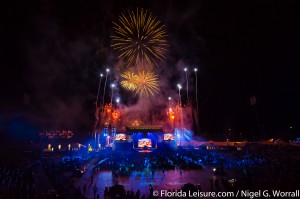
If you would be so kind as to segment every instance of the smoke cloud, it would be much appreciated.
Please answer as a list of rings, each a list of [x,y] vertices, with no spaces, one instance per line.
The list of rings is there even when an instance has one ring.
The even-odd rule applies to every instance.
[[[78,2],[71,6],[60,2],[47,1],[37,6],[42,9],[39,15],[27,17],[24,21],[28,28],[23,33],[22,48],[24,59],[26,82],[28,89],[22,92],[21,103],[26,104],[26,115],[30,117],[32,121],[38,124],[43,128],[72,129],[84,130],[91,129],[95,120],[94,116],[95,102],[98,86],[100,72],[105,73],[105,68],[109,67],[112,71],[108,79],[105,98],[106,102],[110,101],[110,86],[114,81],[117,85],[120,81],[120,74],[124,68],[121,61],[117,60],[111,48],[112,23],[123,10],[137,7],[134,2],[128,3],[116,1],[102,3],[96,2],[84,3],[88,7],[84,7]],[[138,119],[147,124],[166,126],[166,114],[169,95],[175,103],[178,98],[177,82],[184,85],[185,80],[181,70],[190,63],[185,57],[186,53],[178,39],[182,33],[181,29],[185,26],[187,21],[197,13],[197,8],[192,12],[187,12],[183,18],[178,15],[176,6],[170,1],[163,4],[164,10],[156,6],[158,2],[142,5],[145,9],[150,9],[166,25],[169,36],[170,50],[166,60],[153,70],[159,75],[160,91],[155,97],[143,98],[134,95],[117,87],[113,96],[122,98],[120,106],[124,123],[129,124],[131,120]],[[190,116],[184,116],[186,125],[191,126]],[[100,100],[103,94],[103,87],[104,81],[102,81],[100,92]],[[181,94],[185,99],[183,87]],[[193,88],[190,84],[191,93]]]

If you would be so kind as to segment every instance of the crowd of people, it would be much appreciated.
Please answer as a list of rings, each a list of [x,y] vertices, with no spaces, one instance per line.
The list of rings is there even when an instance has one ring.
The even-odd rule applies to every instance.
[[[267,178],[270,183],[266,182],[265,186],[274,189],[278,188],[292,190],[297,188],[298,181],[300,176],[300,147],[296,146],[288,145],[270,145],[252,144],[244,147],[244,153],[245,157],[239,161],[239,166],[242,170],[245,177],[250,181],[250,185],[256,185],[255,181],[262,179],[263,177]],[[253,175],[254,179],[249,177]]]
[[[72,184],[73,175],[69,178],[62,179],[65,171],[72,171],[76,168],[88,167],[87,165],[91,166],[95,172],[104,170],[108,170],[112,171],[113,178],[118,178],[119,175],[129,175],[133,172],[147,172],[153,175],[158,172],[163,174],[165,171],[177,169],[182,175],[182,170],[187,170],[202,169],[203,166],[213,167],[217,168],[215,174],[220,176],[219,180],[208,182],[211,186],[211,190],[220,190],[220,186],[224,189],[229,190],[233,188],[233,183],[235,188],[254,188],[258,185],[271,189],[278,188],[290,190],[297,188],[298,180],[300,176],[300,147],[285,145],[275,145],[247,144],[242,151],[230,152],[229,156],[222,152],[217,150],[194,149],[160,150],[159,149],[150,153],[140,153],[136,151],[115,151],[105,150],[95,153],[89,153],[87,158],[80,159],[76,154],[72,154],[75,158],[70,158],[63,162],[57,162],[50,158],[44,159],[41,164],[56,191],[60,197],[67,197],[73,187],[75,191],[76,198],[84,198],[89,184],[84,186],[75,188]],[[32,164],[26,167],[15,167],[0,163],[0,198],[35,198],[39,195],[33,175],[34,165]],[[117,179],[113,187],[106,187],[102,196],[103,190],[100,192],[96,184],[91,184],[89,190],[92,190],[95,199],[100,198],[110,199],[115,198],[138,199],[145,199],[151,197],[151,186],[149,189],[149,195],[145,194],[145,190],[126,190],[122,185],[118,185]],[[228,183],[228,179],[225,172],[231,169],[237,171],[237,175],[235,179],[231,179],[232,183]],[[199,185],[190,185],[181,188],[200,189]],[[265,184],[259,180],[266,180]]]
[[[300,152],[299,148],[292,146],[269,145],[253,144],[247,144],[242,151],[227,153],[232,156],[228,156],[224,153],[217,150],[193,150],[179,149],[175,151],[161,151],[157,150],[151,153],[144,154],[132,152],[113,152],[100,154],[99,158],[104,161],[95,165],[94,169],[98,171],[105,170],[112,170],[112,174],[116,177],[119,175],[127,175],[134,171],[145,171],[149,170],[153,174],[156,172],[163,172],[169,170],[178,169],[181,174],[181,170],[200,169],[204,166],[217,167],[215,174],[220,176],[221,179],[210,183],[214,190],[219,190],[220,185],[227,190],[242,188],[257,188],[256,185],[262,185],[266,188],[284,188],[289,189],[296,188],[297,180],[299,178]],[[228,178],[231,176],[226,176],[226,171],[231,169],[236,171],[235,178]],[[128,198],[136,198],[136,194],[131,190],[125,192]],[[266,178],[273,183],[261,184],[261,179]]]
[[[142,194],[140,190],[135,191],[131,189],[132,190],[126,190],[124,186],[122,185],[116,184],[116,185],[109,187],[105,187],[104,193],[100,196],[98,189],[96,185],[93,186],[93,195],[94,199],[100,199],[98,198],[107,199],[155,199],[158,198],[153,195],[154,190],[151,184],[150,183],[148,190],[148,194]],[[168,192],[173,192],[181,190],[186,192],[191,191],[195,192],[198,191],[202,191],[202,188],[200,184],[196,185],[188,183],[184,185],[184,186],[177,190],[168,190]],[[87,188],[85,184],[82,189],[79,187],[76,188],[76,193],[75,195],[77,199],[85,198],[86,194],[86,190]],[[174,199],[180,198],[178,197],[171,197]]]
[[[21,197],[25,198],[29,197],[30,198],[34,198],[31,196],[34,196],[36,189],[33,179],[32,174],[32,168],[27,168],[29,169],[25,170],[7,165],[3,163],[0,163],[0,198],[21,198]]]
[[[180,170],[197,169],[201,169],[203,164],[206,163],[208,164],[214,161],[219,161],[215,153],[211,152],[203,152],[191,153],[188,151],[182,150],[175,153],[172,151],[161,151],[157,150],[149,154],[149,153],[128,152],[120,152],[120,151],[108,153],[103,153],[99,155],[99,160],[94,166],[94,170],[112,170],[114,175],[130,175],[134,171],[145,171],[155,172],[159,171],[163,172],[169,170],[174,170],[176,167]]]

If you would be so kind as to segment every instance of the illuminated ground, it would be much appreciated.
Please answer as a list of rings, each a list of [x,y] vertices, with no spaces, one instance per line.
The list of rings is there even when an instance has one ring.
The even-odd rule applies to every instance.
[[[90,177],[93,172],[91,168],[79,179],[75,183],[76,187],[80,186],[82,188],[87,183],[87,189],[86,198],[93,198],[93,187],[95,183],[97,184],[99,197],[103,197],[105,187],[115,185],[113,184],[118,183],[124,186],[126,190],[131,190],[132,188],[135,192],[139,189],[141,193],[141,197],[144,193],[147,196],[149,193],[149,185],[151,184],[155,190],[171,190],[181,188],[184,184],[188,183],[197,184],[201,184],[202,190],[211,191],[210,180],[220,178],[215,176],[212,171],[212,168],[205,167],[201,170],[182,171],[182,176],[178,170],[165,171],[165,173],[159,172],[155,173],[153,178],[151,172],[133,172],[130,176],[126,177],[118,177],[115,181],[112,177],[111,171],[100,171],[94,173],[94,180],[91,186],[90,183]]]

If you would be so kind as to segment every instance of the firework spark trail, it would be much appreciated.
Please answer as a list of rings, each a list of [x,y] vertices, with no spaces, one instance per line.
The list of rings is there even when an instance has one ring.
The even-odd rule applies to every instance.
[[[137,76],[133,74],[135,73],[128,72],[124,72],[124,73],[120,75],[120,76],[124,78],[126,80],[124,80],[120,82],[121,86],[122,87],[127,90],[132,91],[133,91],[137,88],[136,84],[134,80],[136,77]]]
[[[134,11],[128,11],[120,15],[117,22],[113,22],[113,27],[115,35],[111,37],[113,41],[112,45],[113,49],[119,52],[118,59],[123,59],[127,64],[127,66],[146,66],[144,65],[158,66],[158,62],[165,59],[165,55],[167,51],[168,43],[166,37],[167,37],[165,27],[156,17],[153,17],[151,13],[146,10],[137,8],[136,14]]]
[[[156,75],[152,72],[147,72],[143,71],[136,74],[130,72],[126,72],[120,75],[126,80],[121,81],[120,83],[123,88],[130,91],[134,91],[137,95],[144,95],[149,96],[150,94],[153,96],[156,94],[154,93],[158,93],[158,84],[159,84],[157,75]]]
[[[140,74],[139,72],[136,79],[136,83],[137,87],[135,91],[137,93],[135,94],[144,95],[148,96],[150,93],[153,97],[155,93],[158,93],[158,80],[157,75],[156,75],[152,72],[148,72],[142,71]]]

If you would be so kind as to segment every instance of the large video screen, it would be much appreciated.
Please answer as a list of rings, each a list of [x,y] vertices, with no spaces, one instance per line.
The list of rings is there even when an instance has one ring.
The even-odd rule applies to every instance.
[[[126,134],[116,134],[115,139],[115,140],[119,140],[126,141]]]
[[[174,135],[170,133],[166,133],[168,134],[164,134],[164,140],[174,140]]]
[[[152,143],[151,139],[143,138],[145,139],[139,139],[138,142],[138,147],[141,148],[148,147],[146,148],[151,148],[152,147]]]

